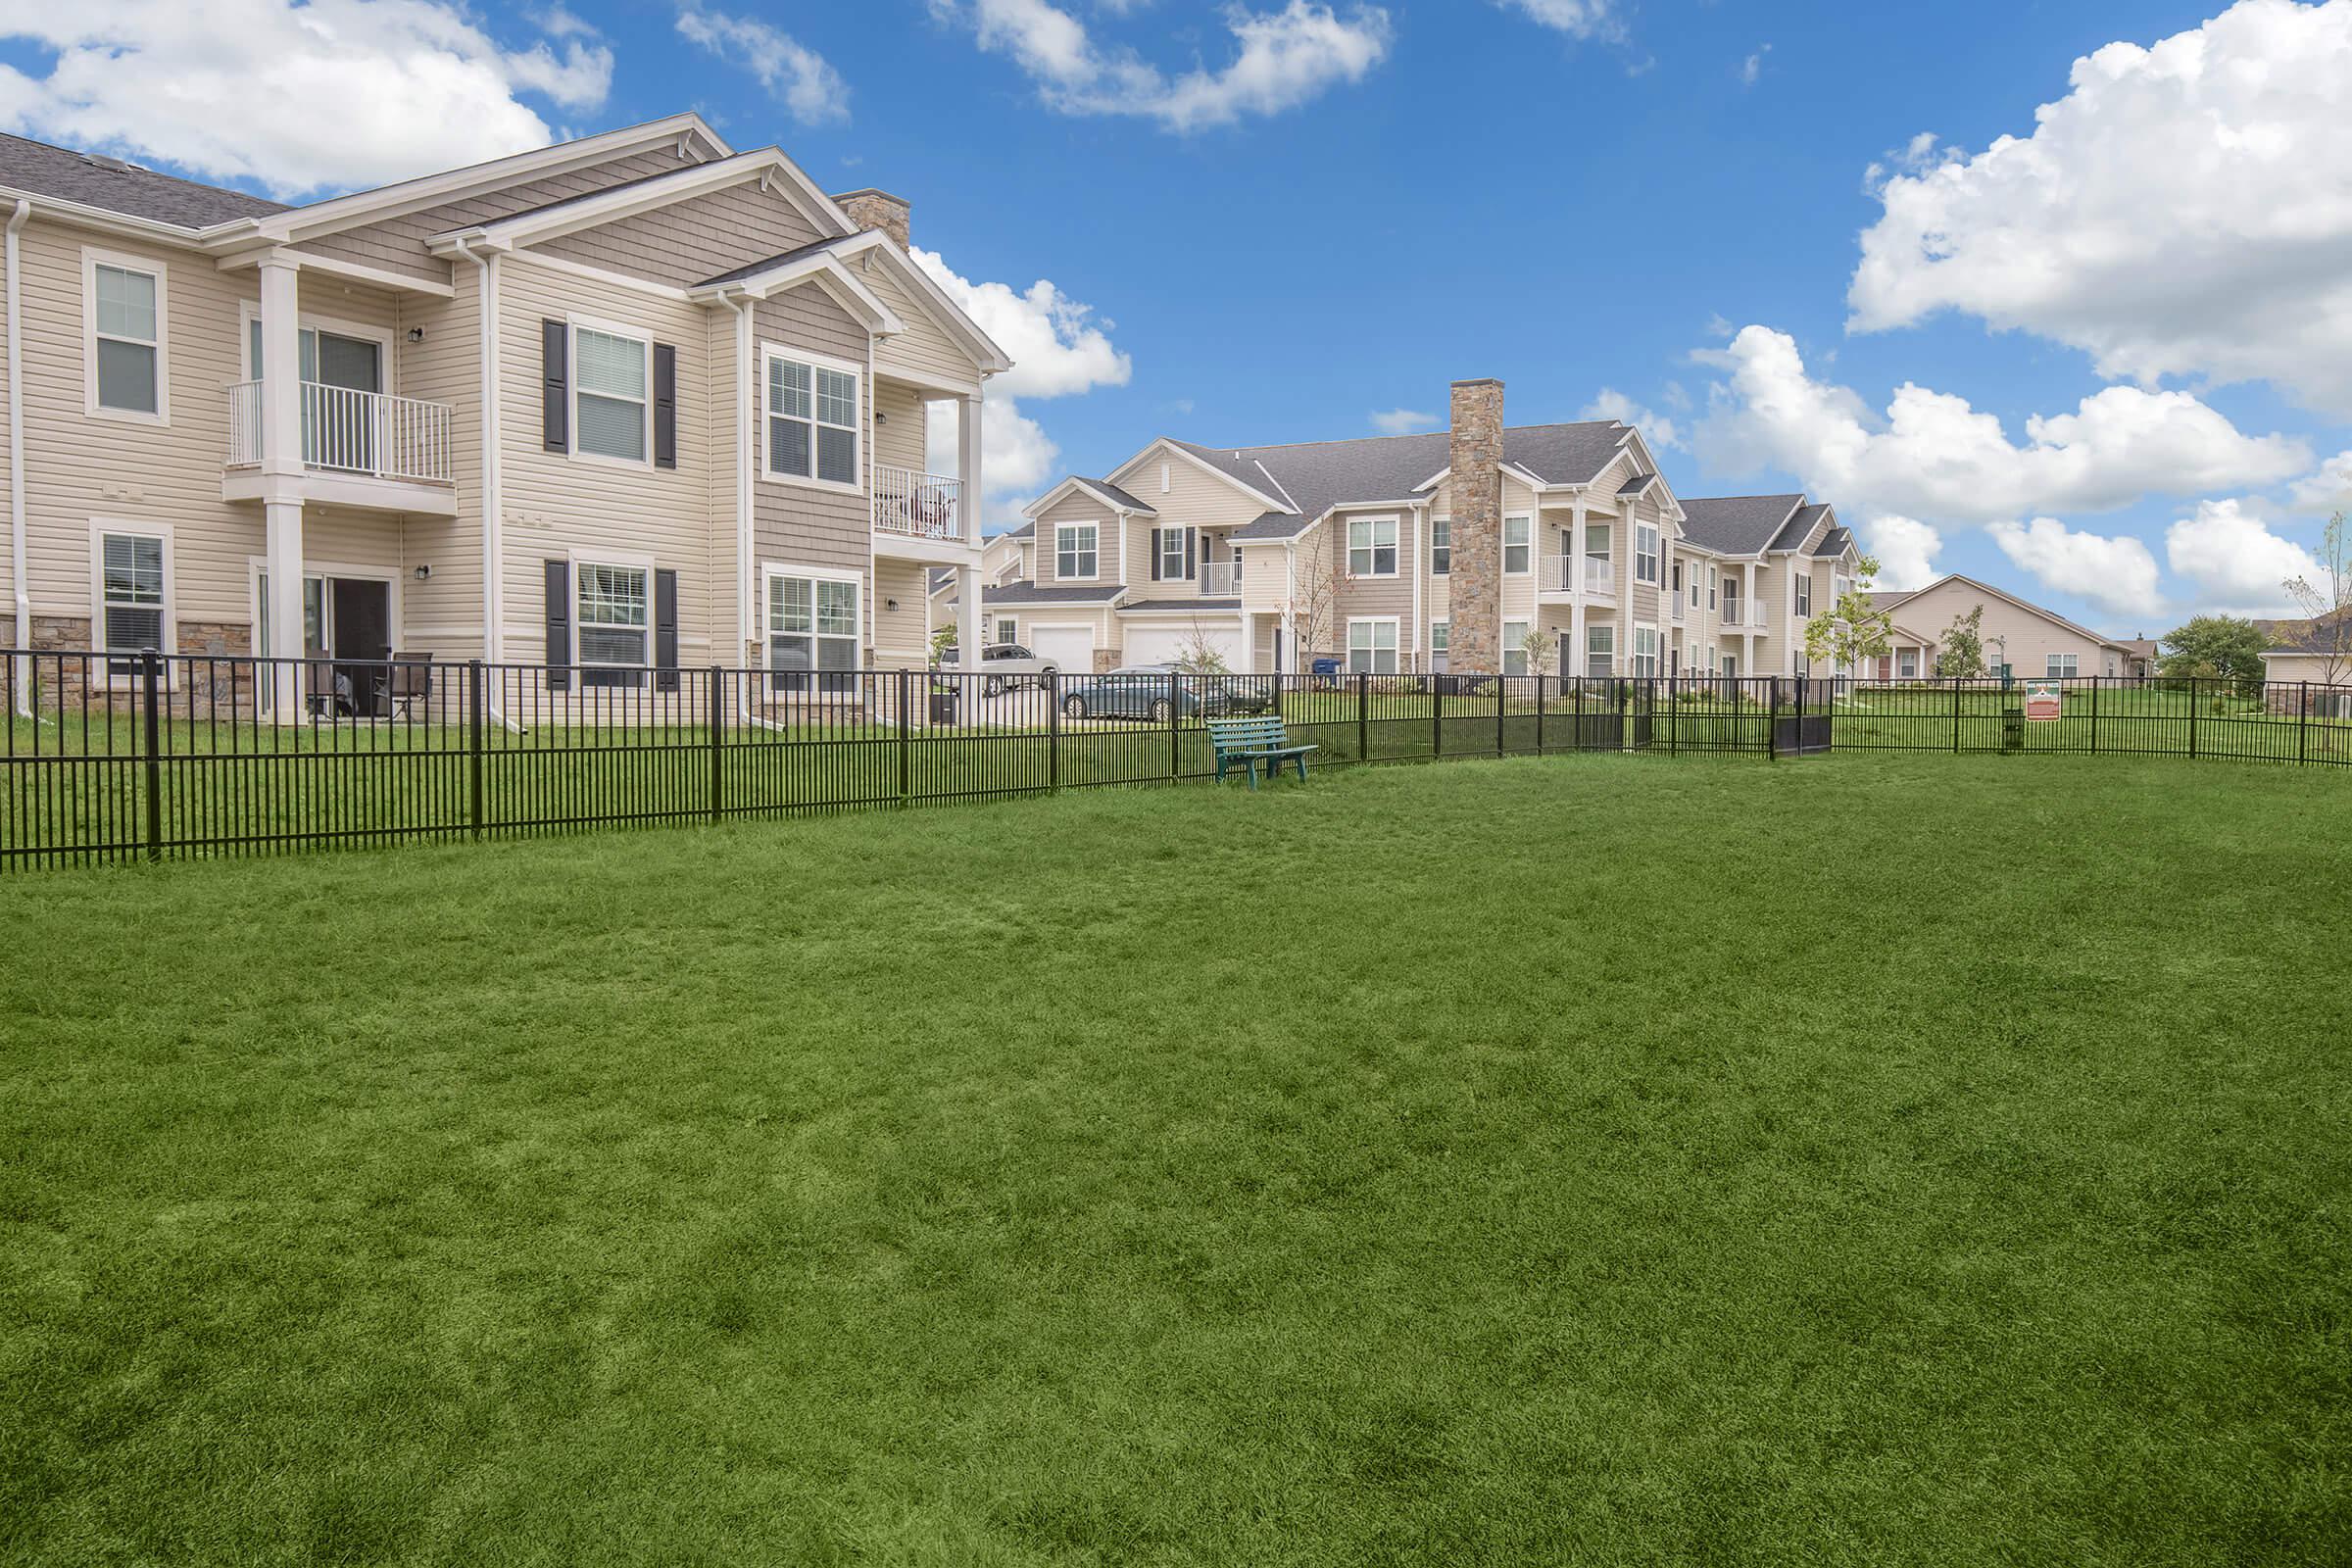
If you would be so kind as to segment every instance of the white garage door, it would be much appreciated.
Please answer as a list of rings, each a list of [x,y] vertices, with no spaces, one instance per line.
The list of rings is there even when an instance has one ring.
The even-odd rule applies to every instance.
[[[1027,643],[1036,657],[1063,673],[1091,673],[1094,667],[1093,659],[1094,636],[1092,628],[1085,626],[1057,626],[1032,624],[1027,631]]]
[[[1179,622],[1152,624],[1130,621],[1125,626],[1125,662],[1132,664],[1176,662],[1198,643],[1204,643],[1222,657],[1228,668],[1239,670],[1243,664],[1244,638],[1238,624]]]

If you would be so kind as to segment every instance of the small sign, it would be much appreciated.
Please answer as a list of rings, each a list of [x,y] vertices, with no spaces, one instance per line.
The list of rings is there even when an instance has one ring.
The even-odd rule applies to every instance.
[[[2063,689],[2061,682],[2053,680],[2028,681],[2026,695],[2026,716],[2029,722],[2058,721],[2062,718]]]

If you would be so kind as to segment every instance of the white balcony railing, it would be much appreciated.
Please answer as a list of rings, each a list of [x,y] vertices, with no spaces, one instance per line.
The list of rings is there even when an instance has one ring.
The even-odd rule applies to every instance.
[[[1673,594],[1672,619],[1676,622],[1684,622],[1687,618],[1687,603],[1685,594],[1678,592]]]
[[[1539,590],[1545,593],[1565,593],[1572,592],[1580,576],[1586,592],[1614,594],[1615,580],[1612,563],[1605,558],[1554,554],[1543,557],[1540,562]]]
[[[1229,598],[1239,595],[1242,581],[1241,566],[1237,562],[1203,562],[1200,566],[1200,588],[1203,598]]]
[[[450,405],[307,381],[301,384],[302,456],[306,467],[393,479],[448,484],[454,479]],[[229,436],[228,466],[252,466],[262,462],[263,382],[248,380],[228,387]]]
[[[1761,603],[1744,604],[1727,597],[1723,604],[1722,624],[1724,629],[1733,631],[1749,630],[1761,631],[1768,628],[1767,608]]]
[[[905,537],[948,541],[962,540],[961,480],[877,463],[873,468],[872,514],[874,531]]]

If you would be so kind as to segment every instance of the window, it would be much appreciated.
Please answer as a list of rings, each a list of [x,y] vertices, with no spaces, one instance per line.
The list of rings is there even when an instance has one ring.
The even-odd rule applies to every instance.
[[[1153,530],[1157,543],[1160,578],[1164,580],[1180,580],[1189,576],[1186,546],[1186,530],[1178,527]]]
[[[575,452],[630,463],[644,463],[650,455],[650,341],[575,324],[572,333]]]
[[[1589,557],[1606,562],[1611,558],[1612,551],[1611,530],[1609,524],[1588,524],[1585,531],[1585,554]]]
[[[131,416],[161,421],[169,416],[164,358],[165,300],[163,271],[93,258],[86,276],[89,330],[89,411]]]
[[[1795,615],[1802,617],[1811,615],[1811,593],[1812,585],[1809,573],[1800,572],[1794,576]]]
[[[1737,653],[1726,653],[1721,656],[1721,671],[1726,678],[1735,679],[1739,677],[1739,659]]]
[[[1098,574],[1099,523],[1058,524],[1055,531],[1056,551],[1056,577],[1063,580],[1095,578]]]
[[[107,653],[133,654],[166,651],[165,541],[159,536],[106,532],[100,536],[102,627],[103,647]],[[137,667],[130,660],[108,661],[109,675],[128,675]]]
[[[1685,575],[1684,563],[1679,560],[1673,563],[1671,569],[1671,582],[1670,591],[1678,596],[1683,592],[1685,584]]]
[[[1503,521],[1502,566],[1506,574],[1524,574],[1532,569],[1532,519],[1527,516],[1506,516]]]
[[[1016,617],[1010,615],[999,614],[994,618],[994,642],[1001,644],[1009,644],[1017,641],[1017,626]]]
[[[1842,574],[1836,574],[1833,579],[1833,594],[1834,604],[1842,601],[1850,590],[1851,580]]]
[[[1447,655],[1449,640],[1449,621],[1441,620],[1432,622],[1430,627],[1429,646],[1433,659],[1442,660]]]
[[[1718,608],[1719,568],[1711,564],[1708,569],[1707,586],[1707,608],[1711,611]]]
[[[1915,679],[1919,671],[1919,656],[1915,650],[1904,650],[1897,655],[1896,664],[1898,677],[1905,680]]]
[[[858,582],[855,579],[774,572],[768,576],[768,655],[770,675],[777,691],[843,695],[854,688],[858,650]]]
[[[649,663],[650,573],[646,567],[582,564],[574,567],[577,585],[576,662],[584,666],[641,667]]]
[[[2048,678],[2075,678],[2079,673],[2079,654],[2056,654],[2047,655],[2045,673]]]
[[[1354,576],[1392,576],[1397,571],[1397,520],[1393,517],[1380,518],[1352,518],[1348,525],[1348,572]]]
[[[1595,624],[1587,627],[1588,675],[1606,677],[1613,673],[1614,662],[1613,625]]]
[[[1507,620],[1502,623],[1503,656],[1502,660],[1504,675],[1524,675],[1529,673],[1529,656],[1525,645],[1530,631],[1529,622],[1522,620]]]
[[[1658,528],[1650,524],[1639,524],[1636,533],[1636,578],[1640,581],[1654,584],[1659,580],[1660,559],[1660,537]]]
[[[1351,619],[1348,623],[1348,668],[1351,673],[1394,674],[1397,668],[1397,622],[1393,618],[1376,619]]]
[[[858,489],[859,474],[858,376],[848,368],[784,355],[770,350],[766,359],[767,465],[770,477],[798,478],[837,488]]]
[[[1637,677],[1655,677],[1659,672],[1659,630],[1651,626],[1637,626],[1634,630],[1632,656],[1632,674]]]
[[[1436,575],[1448,575],[1450,568],[1450,517],[1434,517],[1430,525],[1431,574]]]

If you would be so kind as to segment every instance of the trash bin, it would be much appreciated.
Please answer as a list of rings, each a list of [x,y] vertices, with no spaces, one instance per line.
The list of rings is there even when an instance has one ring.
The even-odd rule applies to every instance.
[[[952,725],[958,722],[960,690],[958,683],[934,681],[930,686],[928,705],[928,722],[934,725]]]
[[[2025,737],[2025,716],[2022,709],[2013,707],[2003,709],[2002,721],[2002,750],[2006,753],[2022,753]]]

